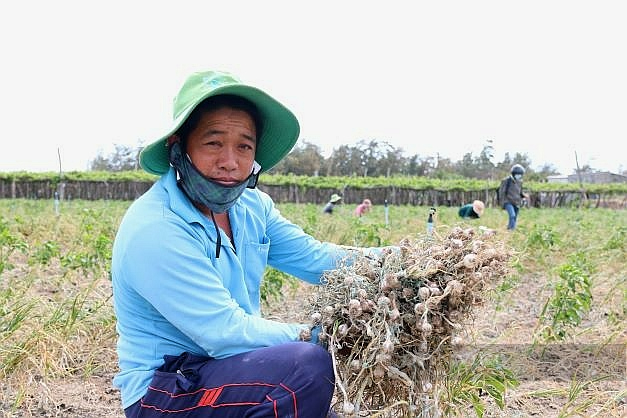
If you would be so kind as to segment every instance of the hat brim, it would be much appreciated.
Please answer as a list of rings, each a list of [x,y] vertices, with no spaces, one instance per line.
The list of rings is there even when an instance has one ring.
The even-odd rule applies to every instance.
[[[165,135],[143,148],[139,156],[139,161],[142,168],[152,174],[161,175],[169,171],[169,163],[167,143],[167,139],[177,131],[189,116],[196,106],[206,99],[213,96],[227,94],[238,96],[248,100],[256,106],[263,124],[263,130],[257,141],[255,159],[261,166],[261,172],[267,171],[273,167],[290,152],[297,141],[300,131],[300,127],[297,119],[293,113],[279,102],[258,88],[243,84],[232,84],[216,88],[199,98],[187,108],[183,110],[173,122],[171,127]]]
[[[475,202],[473,202],[472,208],[473,206],[473,210],[477,215],[477,216],[481,217],[484,211],[484,207],[482,205],[478,204]]]

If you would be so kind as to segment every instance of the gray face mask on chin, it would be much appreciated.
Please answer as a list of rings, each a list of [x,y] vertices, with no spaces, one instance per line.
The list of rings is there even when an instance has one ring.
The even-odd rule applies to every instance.
[[[233,206],[246,188],[255,188],[257,183],[261,167],[255,160],[251,174],[247,179],[233,186],[225,186],[210,179],[202,174],[194,165],[188,155],[183,153],[179,142],[175,142],[170,145],[170,154],[169,156],[170,164],[175,168],[177,177],[177,184],[182,189],[189,199],[208,208],[215,213],[223,213]]]
[[[225,186],[213,181],[204,175],[196,168],[187,154],[183,154],[180,143],[177,141],[170,144],[169,156],[170,164],[176,169],[177,183],[178,186],[191,201],[203,205],[211,210],[211,216],[216,232],[216,258],[219,258],[221,246],[221,235],[213,213],[223,213],[233,206],[246,188],[255,188],[260,174],[261,167],[255,160],[251,173],[247,179],[233,186]]]

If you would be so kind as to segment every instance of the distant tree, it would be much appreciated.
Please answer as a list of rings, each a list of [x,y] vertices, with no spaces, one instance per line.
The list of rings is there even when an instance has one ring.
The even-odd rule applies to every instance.
[[[494,175],[494,171],[495,167],[492,161],[494,154],[494,149],[492,145],[492,140],[488,140],[486,145],[483,148],[479,155],[475,160],[476,169],[475,178],[486,179],[491,179]]]
[[[455,164],[455,171],[463,177],[471,178],[476,176],[476,166],[475,161],[473,158],[472,153],[467,153],[463,155],[462,159]]]
[[[448,158],[443,158],[438,155],[436,162],[433,166],[432,170],[427,172],[427,177],[442,179],[457,178],[462,176],[456,172],[456,163],[452,162],[452,160]],[[432,161],[432,159],[427,159],[427,161]]]
[[[272,170],[273,173],[278,173],[283,174],[292,173],[296,175],[300,175],[315,176],[319,175],[324,159],[319,146],[307,141],[303,141],[298,143],[292,151],[280,162]]]
[[[424,171],[422,171],[422,161],[419,155],[416,154],[411,156],[406,160],[407,168],[407,174],[410,175],[421,176],[425,176]]]
[[[547,163],[540,167],[540,169],[534,172],[527,176],[527,180],[541,182],[546,182],[548,176],[560,174],[559,173],[556,168],[551,164]]]
[[[363,176],[365,171],[366,172],[364,163],[365,159],[362,149],[358,146],[341,145],[341,146],[334,150],[329,158],[330,160],[327,169],[328,175],[337,176]]]
[[[333,176],[350,175],[349,168],[347,162],[349,160],[351,152],[349,145],[341,145],[341,146],[333,150],[326,162],[325,160],[326,174],[328,176]]]
[[[139,147],[133,147],[126,145],[118,144],[114,144],[114,150],[106,156],[103,154],[102,150],[98,152],[97,156],[89,162],[89,170],[94,171],[112,171],[116,172],[121,171],[137,170],[139,166],[138,163]]]
[[[525,178],[528,179],[531,177],[534,172],[531,165],[532,165],[531,161],[529,157],[526,153],[522,153],[516,152],[512,158],[509,153],[505,153],[504,158],[502,162],[496,164],[496,170],[498,173],[497,178],[501,178],[505,177],[510,174],[511,167],[515,164],[521,164],[525,169]]]
[[[531,166],[532,165],[531,161],[529,157],[526,153],[522,153],[516,152],[516,154],[514,155],[512,163],[515,164],[520,164],[528,170]]]
[[[361,151],[362,169],[364,176],[388,176],[406,171],[404,166],[407,160],[403,157],[403,152],[402,148],[397,148],[385,141],[369,140],[371,141],[362,140],[357,143],[357,147]]]
[[[380,164],[380,170],[384,176],[388,177],[393,175],[402,174],[408,174],[408,165],[407,158],[403,156],[403,152],[402,148],[396,148],[389,144],[384,142],[385,153]]]
[[[513,166],[512,158],[511,158],[509,153],[507,152],[506,151],[503,161],[500,162],[496,164],[497,178],[502,178],[510,174],[511,167]]]
[[[380,176],[384,174],[380,172],[380,163],[383,159],[384,153],[380,144],[377,140],[371,140],[368,142],[365,140],[360,140],[357,144],[357,148],[361,151],[362,169],[363,176]]]

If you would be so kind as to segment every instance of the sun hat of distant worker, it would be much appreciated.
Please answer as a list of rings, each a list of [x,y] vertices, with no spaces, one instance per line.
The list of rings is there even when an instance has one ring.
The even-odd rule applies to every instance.
[[[473,211],[480,217],[481,217],[484,211],[485,207],[484,203],[482,201],[478,200],[474,200],[472,204]]]
[[[339,195],[334,193],[334,194],[331,195],[330,200],[333,203],[335,203],[342,199],[343,198]]]
[[[170,128],[165,135],[147,146],[140,152],[139,161],[142,168],[152,174],[161,175],[167,172],[170,168],[167,140],[178,130],[198,104],[209,97],[226,94],[238,96],[248,100],[256,106],[262,123],[262,132],[258,133],[255,160],[262,166],[261,171],[266,171],[272,168],[284,157],[289,153],[298,139],[300,128],[298,121],[294,114],[278,101],[260,89],[243,83],[231,73],[218,71],[195,72],[189,76],[181,88],[173,103],[173,121]]]

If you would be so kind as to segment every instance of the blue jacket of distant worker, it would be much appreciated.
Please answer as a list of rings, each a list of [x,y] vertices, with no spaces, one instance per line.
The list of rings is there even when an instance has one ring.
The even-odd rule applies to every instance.
[[[333,244],[320,242],[305,234],[301,228],[285,219],[275,207],[269,196],[257,189],[247,189],[229,211],[234,243],[222,232],[220,257],[216,258],[216,229],[210,220],[197,210],[177,186],[174,171],[170,169],[142,196],[131,205],[120,225],[113,250],[112,269],[115,314],[117,318],[119,370],[113,383],[120,388],[123,408],[130,406],[144,395],[156,369],[162,365],[164,354],[178,355],[185,351],[217,358],[222,358],[259,348],[297,340],[305,325],[276,322],[261,317],[259,288],[266,266],[270,265],[314,284],[319,284],[324,271],[336,268],[341,254],[346,253]]]

